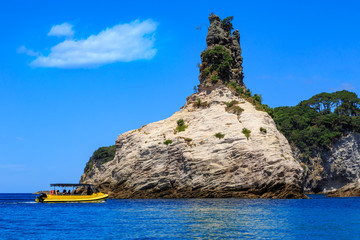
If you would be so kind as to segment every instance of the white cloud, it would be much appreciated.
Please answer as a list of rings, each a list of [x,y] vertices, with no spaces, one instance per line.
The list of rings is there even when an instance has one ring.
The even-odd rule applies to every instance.
[[[61,36],[71,37],[73,36],[75,32],[72,30],[73,26],[73,25],[70,24],[65,22],[65,23],[58,25],[54,25],[51,29],[49,33],[46,35],[51,36],[52,36],[63,37]]]
[[[52,47],[48,56],[38,56],[31,64],[32,66],[37,67],[73,68],[82,68],[95,67],[115,62],[128,62],[141,59],[152,59],[155,55],[157,50],[153,48],[155,40],[154,34],[158,24],[149,19],[143,22],[137,21],[139,20],[126,24],[119,24],[100,32],[99,34],[90,36],[86,39],[78,40],[68,39]]]
[[[30,49],[28,49],[24,46],[20,46],[17,50],[17,53],[25,53],[26,55],[33,56],[38,56],[41,54],[38,52],[36,52]]]

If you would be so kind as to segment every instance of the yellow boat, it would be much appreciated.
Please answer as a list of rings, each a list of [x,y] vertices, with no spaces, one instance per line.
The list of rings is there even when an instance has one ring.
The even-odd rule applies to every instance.
[[[96,189],[93,185],[89,184],[50,184],[51,187],[54,187],[54,190],[51,190],[48,194],[42,193],[34,200],[39,203],[53,203],[74,202],[97,202],[106,200],[108,198],[108,194],[105,194],[98,191]],[[69,187],[76,188],[71,192],[66,190],[66,188],[71,188]],[[63,188],[63,193],[55,189],[58,187]],[[76,194],[76,192],[79,192],[78,188],[82,188],[81,194]]]

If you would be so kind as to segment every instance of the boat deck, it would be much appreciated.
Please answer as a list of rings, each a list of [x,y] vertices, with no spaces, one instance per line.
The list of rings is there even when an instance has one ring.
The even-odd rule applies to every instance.
[[[100,193],[94,193],[90,195],[52,195],[48,194],[46,198],[42,201],[45,202],[69,202],[91,202],[100,201],[104,200],[108,198],[108,194]]]

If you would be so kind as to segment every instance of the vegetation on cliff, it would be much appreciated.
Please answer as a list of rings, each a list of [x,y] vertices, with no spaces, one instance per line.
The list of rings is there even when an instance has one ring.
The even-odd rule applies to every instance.
[[[200,54],[203,61],[203,63],[207,63],[208,67],[204,69],[205,76],[211,74],[213,83],[218,83],[217,82],[218,78],[218,74],[221,78],[228,78],[230,73],[231,65],[231,64],[233,60],[230,55],[230,54],[226,49],[224,46],[218,45],[212,49],[208,49]],[[216,82],[215,81],[216,78]]]
[[[245,89],[246,88],[243,82],[242,62],[240,40],[240,35],[238,30],[233,31],[232,16],[226,18],[222,20],[215,14],[211,13],[209,17],[210,23],[206,40],[207,44],[207,48],[200,54],[202,63],[199,64],[200,70],[199,78],[200,82],[199,89],[208,89],[221,83],[229,83],[233,81]]]
[[[355,93],[344,90],[332,93],[322,93],[314,96],[308,100],[303,101],[295,107],[278,107],[270,111],[279,130],[283,133],[290,143],[295,145],[302,152],[304,157],[312,156],[317,150],[330,148],[334,140],[350,132],[360,132],[360,100]]]
[[[84,173],[86,173],[95,165],[100,165],[105,163],[114,159],[116,148],[115,144],[111,146],[105,147],[101,147],[94,152],[92,156],[91,156],[84,169]]]

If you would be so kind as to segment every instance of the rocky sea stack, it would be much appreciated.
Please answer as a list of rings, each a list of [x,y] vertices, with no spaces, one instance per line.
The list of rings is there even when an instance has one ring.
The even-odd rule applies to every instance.
[[[293,157],[288,141],[277,129],[273,120],[263,109],[256,96],[251,96],[243,82],[242,62],[239,30],[232,32],[231,18],[221,19],[213,14],[209,16],[210,24],[207,40],[207,49],[201,53],[200,80],[199,91],[187,98],[186,104],[169,118],[119,135],[116,141],[115,157],[109,161],[90,160],[81,179],[81,183],[91,183],[115,198],[171,198],[220,197],[265,198],[306,198],[302,189],[303,169]]]

